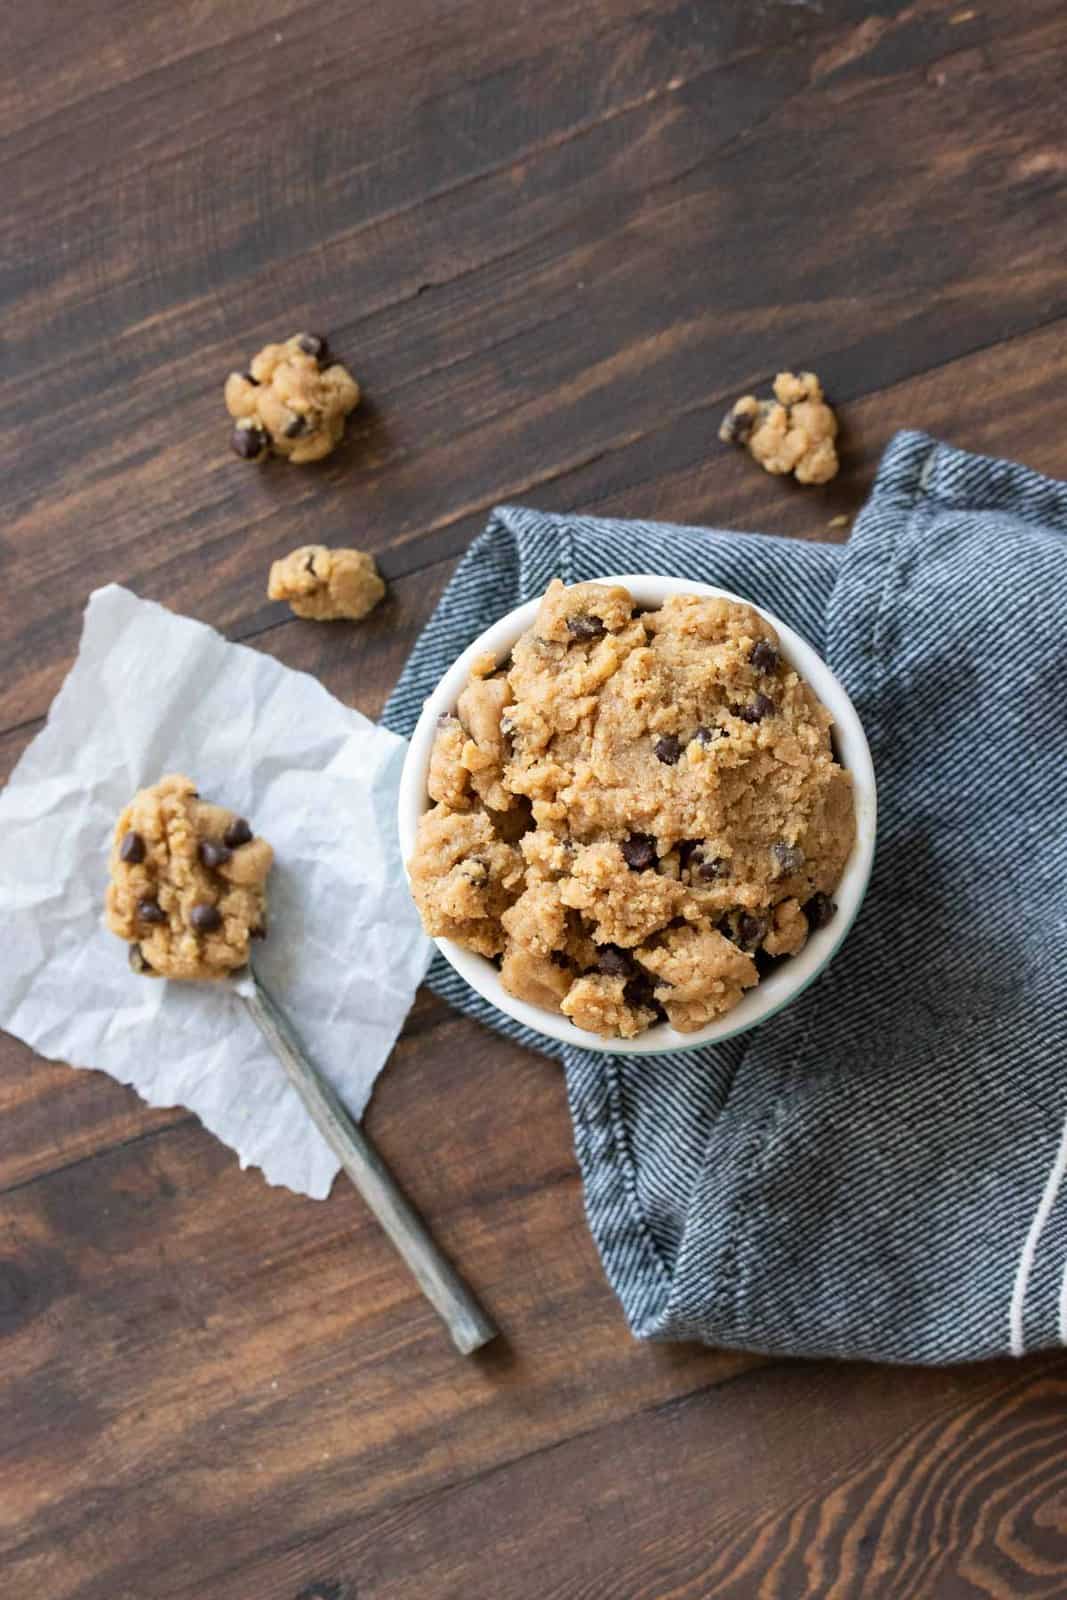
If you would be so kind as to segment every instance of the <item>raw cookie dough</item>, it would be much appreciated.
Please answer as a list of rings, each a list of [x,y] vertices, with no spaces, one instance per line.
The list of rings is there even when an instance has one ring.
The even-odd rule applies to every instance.
[[[226,808],[201,800],[191,779],[172,774],[137,793],[116,824],[110,860],[110,881],[106,896],[106,921],[111,931],[131,944],[130,958],[135,970],[165,977],[192,980],[222,978],[248,962],[250,940],[266,936],[266,880],[274,858],[271,845],[254,835],[246,821]]]
[[[287,601],[298,617],[320,621],[364,618],[385,595],[385,585],[378,573],[373,555],[350,549],[330,549],[319,544],[297,548],[271,566],[268,589],[269,599]]]
[[[718,433],[721,441],[743,446],[766,471],[777,476],[792,473],[799,483],[824,483],[837,475],[839,463],[834,442],[839,426],[834,412],[826,402],[817,375],[807,371],[798,375],[783,371],[774,380],[774,400],[761,401],[751,394],[740,398],[725,417]]]
[[[301,465],[329,455],[343,435],[346,417],[357,405],[360,395],[359,384],[341,364],[332,363],[325,338],[301,332],[282,344],[269,344],[254,357],[248,373],[231,373],[225,385],[224,400],[235,425],[231,437],[232,450],[244,460],[261,460],[273,453]]]
[[[588,583],[568,588],[555,579],[503,668],[482,658],[451,714],[440,721],[427,775],[431,809],[423,816],[409,874],[426,929],[500,961],[502,983],[514,996],[562,1013],[588,1031],[629,1039],[665,1016],[678,1031],[695,1031],[735,1006],[769,959],[795,953],[833,915],[832,895],[854,841],[852,781],[833,758],[829,714],[781,655],[774,629],[745,603],[688,595],[671,597],[657,610],[636,615],[628,590]]]

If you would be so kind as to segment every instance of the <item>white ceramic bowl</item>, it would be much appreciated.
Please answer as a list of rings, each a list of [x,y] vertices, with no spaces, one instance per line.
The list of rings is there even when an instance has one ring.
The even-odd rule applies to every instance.
[[[857,826],[855,843],[834,896],[838,909],[828,926],[812,933],[802,951],[776,968],[723,1017],[695,1032],[682,1034],[661,1022],[633,1040],[608,1040],[576,1027],[568,1018],[512,997],[504,988],[491,961],[444,938],[434,941],[446,958],[480,995],[521,1024],[575,1047],[608,1053],[647,1055],[690,1049],[726,1039],[765,1021],[807,988],[838,950],[859,911],[871,871],[876,837],[876,784],[869,748],[860,720],[843,686],[812,648],[792,629],[761,607],[754,607],[777,631],[784,659],[804,678],[834,718],[833,739],[837,758],[853,775]],[[540,602],[538,598],[509,612],[477,638],[455,662],[426,701],[414,731],[401,776],[398,807],[399,836],[405,862],[414,852],[418,820],[428,806],[425,777],[439,716],[453,711],[474,658],[489,651],[502,661],[521,634],[532,624]],[[626,586],[639,606],[656,607],[672,594],[699,594],[737,600],[741,597],[693,580],[642,574],[624,574],[595,581]]]

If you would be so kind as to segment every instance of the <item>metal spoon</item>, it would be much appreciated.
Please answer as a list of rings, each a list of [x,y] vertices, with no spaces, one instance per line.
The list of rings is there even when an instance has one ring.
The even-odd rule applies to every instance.
[[[276,1055],[316,1125],[337,1156],[348,1175],[445,1324],[458,1351],[468,1356],[492,1340],[499,1332],[436,1243],[367,1136],[353,1120],[330,1084],[306,1057],[286,1017],[249,967],[233,979],[232,986],[259,1030]]]

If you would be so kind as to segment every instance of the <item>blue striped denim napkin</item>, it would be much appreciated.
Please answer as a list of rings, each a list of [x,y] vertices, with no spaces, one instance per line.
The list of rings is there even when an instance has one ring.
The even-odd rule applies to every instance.
[[[691,1339],[761,1351],[940,1364],[1067,1342],[1067,958],[1067,485],[909,433],[894,440],[847,546],[831,547],[735,533],[501,509],[463,560],[384,713],[388,727],[409,733],[425,696],[459,651],[492,620],[560,576],[569,583],[616,571],[648,570],[714,582],[766,605],[808,638],[845,682],[868,731],[879,781],[880,839],[867,905],[835,962],[814,986],[766,1025],[717,1047],[650,1059],[575,1051],[511,1023],[483,1001],[437,956],[429,982],[461,1010],[563,1061],[591,1231],[633,1331],[642,1338]]]

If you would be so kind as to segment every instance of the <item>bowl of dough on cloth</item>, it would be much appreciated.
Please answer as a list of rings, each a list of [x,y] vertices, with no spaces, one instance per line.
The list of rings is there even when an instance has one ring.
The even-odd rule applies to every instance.
[[[399,792],[399,833],[411,890],[426,929],[447,959],[478,993],[527,1027],[580,1048],[651,1055],[722,1041],[769,1018],[807,987],[838,951],[862,903],[874,855],[876,782],[863,726],[842,684],[800,635],[745,599],[699,582],[639,573],[568,586],[554,579],[543,596],[503,616],[464,651],[426,701],[407,754]]]

